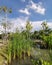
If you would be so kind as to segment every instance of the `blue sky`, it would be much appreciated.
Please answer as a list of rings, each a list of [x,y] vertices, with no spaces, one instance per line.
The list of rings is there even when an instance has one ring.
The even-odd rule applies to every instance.
[[[12,8],[12,13],[10,14],[9,15],[10,18],[14,18],[22,16],[27,17],[29,17],[29,20],[37,21],[38,20],[46,20],[44,19],[48,20],[52,20],[52,7],[51,9],[52,4],[52,0],[0,0],[0,6],[7,6],[8,8]],[[30,14],[26,13],[23,13],[25,10],[25,7],[27,9],[29,13]],[[37,12],[39,7],[39,9],[42,9],[38,12]],[[33,9],[33,6],[34,4],[34,7],[38,7]],[[45,10],[44,12],[43,10],[44,8]],[[24,10],[23,12],[20,11]],[[42,11],[43,13],[40,12]],[[31,6],[32,6],[32,7],[31,8]],[[30,9],[28,9],[28,8],[29,8]],[[37,10],[36,11],[36,9],[37,9]]]
[[[12,20],[15,25],[13,26],[16,27],[16,24],[19,24],[20,27],[20,23],[24,28],[25,24],[25,21],[30,20],[31,23],[32,21],[33,25],[34,26],[36,26],[32,29],[36,29],[34,28],[39,29],[42,27],[40,26],[43,21],[46,20],[47,20],[48,24],[50,27],[51,29],[52,27],[52,0],[0,0],[0,6],[7,6],[8,8],[12,8],[12,13],[10,14],[8,14],[8,19],[11,19],[11,22]],[[2,16],[4,16],[1,12],[0,14],[0,18],[1,20]],[[20,22],[17,22],[18,21]]]

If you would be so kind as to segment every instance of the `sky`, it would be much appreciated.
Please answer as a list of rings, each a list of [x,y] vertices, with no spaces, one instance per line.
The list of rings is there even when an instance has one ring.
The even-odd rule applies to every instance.
[[[24,28],[25,24],[25,23],[28,19],[31,23],[32,21],[32,23],[34,27],[34,24],[36,29],[40,29],[41,26],[40,26],[42,22],[46,20],[50,28],[52,28],[52,6],[51,8],[52,4],[52,0],[0,0],[0,6],[7,6],[8,8],[12,8],[12,13],[10,13],[12,14],[8,13],[8,19],[9,19],[15,24],[14,28],[16,25],[17,24],[19,24],[20,27],[20,23]],[[3,15],[1,12],[0,15],[0,19],[4,16],[6,15]],[[17,23],[17,21],[18,21],[18,22]],[[38,28],[38,26],[39,26],[39,27]]]

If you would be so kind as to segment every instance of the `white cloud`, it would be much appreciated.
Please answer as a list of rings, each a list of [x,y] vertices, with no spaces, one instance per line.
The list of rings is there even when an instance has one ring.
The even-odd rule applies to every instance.
[[[21,9],[18,11],[27,15],[28,15],[32,14],[28,11],[31,9],[35,12],[43,15],[45,14],[45,10],[47,10],[42,6],[42,2],[36,3],[35,3],[31,0],[29,0],[28,6],[27,4],[26,7],[23,9]],[[24,1],[25,3],[25,0],[21,0]]]
[[[29,8],[27,8],[19,10],[19,12],[23,13],[27,15],[30,15],[30,13],[28,9]]]
[[[32,31],[36,30],[40,30],[42,28],[41,25],[41,23],[44,21],[34,21],[32,22],[31,20],[33,27]]]
[[[30,2],[29,0],[29,5],[27,5],[27,6],[36,12],[43,15],[45,14],[45,8],[43,7],[41,2],[37,3],[35,3],[31,0]]]
[[[48,22],[48,26],[52,29],[52,22]]]
[[[13,28],[14,27],[13,29],[17,27],[21,30],[21,28],[22,26],[25,30],[26,23],[28,19],[27,17],[25,18],[20,18],[22,17],[18,18],[11,21],[15,21],[13,22],[14,24]],[[38,30],[42,29],[42,25],[41,27],[42,22],[45,22],[43,21],[30,21],[31,24],[32,22],[33,29],[32,27],[32,31],[37,30]],[[47,23],[50,29],[51,28],[52,30],[52,22],[47,22]]]
[[[28,19],[28,17],[18,17],[20,18],[15,18],[10,21],[14,24],[13,25],[12,31],[15,31],[17,27],[20,31],[22,27],[23,28],[25,29],[25,24]]]
[[[26,23],[28,19],[28,17],[21,17],[17,18],[9,19],[12,24],[13,24],[10,30],[11,32],[15,32],[15,31],[18,26],[19,30],[23,30],[20,28],[24,28],[25,30]],[[32,27],[32,31],[37,30],[43,29],[42,28],[41,23],[44,21],[30,21],[31,24],[32,22],[33,29]],[[52,30],[52,22],[47,22],[47,23],[50,29],[51,28]],[[3,30],[2,26],[0,24],[0,30]],[[1,32],[0,31],[0,33],[1,33]]]

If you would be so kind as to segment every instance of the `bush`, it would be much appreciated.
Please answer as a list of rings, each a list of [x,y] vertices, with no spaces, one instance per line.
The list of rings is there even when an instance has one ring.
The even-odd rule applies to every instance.
[[[43,40],[46,42],[46,46],[48,49],[52,49],[52,34],[48,35],[50,36],[43,36]]]

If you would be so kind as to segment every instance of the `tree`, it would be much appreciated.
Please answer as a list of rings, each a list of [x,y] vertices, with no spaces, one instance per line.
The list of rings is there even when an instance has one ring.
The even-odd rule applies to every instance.
[[[29,33],[32,28],[32,26],[30,22],[28,21],[27,21],[26,25],[26,29]]]
[[[47,22],[46,21],[41,24],[43,29],[43,30],[47,30],[48,28]]]
[[[5,14],[5,22],[2,22],[2,25],[5,30],[5,40],[7,40],[7,34],[8,22],[7,18],[8,16],[7,17],[8,13],[11,13],[12,11],[11,7],[10,9],[5,6],[2,7],[0,7],[0,11],[2,12],[2,10]]]
[[[30,38],[30,32],[32,28],[32,24],[28,21],[27,20],[26,27],[26,37],[29,38]]]
[[[45,21],[41,24],[42,26],[42,30],[43,28],[42,32],[43,34],[48,35],[50,31],[49,27],[48,26],[46,21]]]

